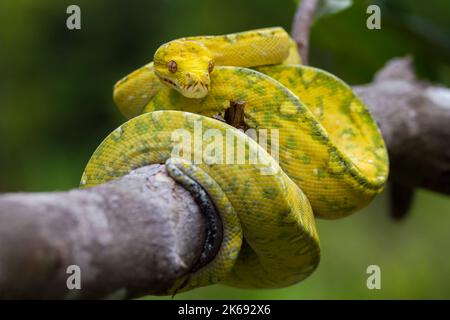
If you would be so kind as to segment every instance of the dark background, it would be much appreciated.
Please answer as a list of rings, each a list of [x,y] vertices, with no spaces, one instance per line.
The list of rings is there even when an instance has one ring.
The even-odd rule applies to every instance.
[[[257,0],[252,1],[232,0],[221,1],[203,0],[122,1],[101,0],[91,1],[39,0],[1,0],[0,8],[0,192],[63,190],[76,187],[89,156],[104,137],[125,120],[112,103],[112,85],[121,77],[152,59],[153,52],[160,44],[181,36],[228,33],[263,27],[280,25],[289,30],[297,3],[293,1]],[[387,218],[386,194],[378,197],[370,207],[351,217],[337,221],[317,221],[323,250],[323,258],[317,271],[301,284],[284,289],[260,291],[240,290],[216,286],[181,294],[177,298],[450,298],[450,199],[421,190],[417,195],[410,217],[398,224]],[[416,71],[422,78],[450,86],[450,0],[396,0],[372,1],[356,0],[354,6],[337,14],[319,19],[313,29],[311,41],[310,64],[328,70],[353,85],[370,82],[375,72],[391,58],[408,54],[414,56]],[[366,7],[373,3],[382,7],[382,30],[366,29]],[[66,7],[74,3],[81,7],[82,30],[69,31],[66,27]],[[368,290],[366,286],[366,267],[372,264],[380,265],[382,274],[382,290]]]

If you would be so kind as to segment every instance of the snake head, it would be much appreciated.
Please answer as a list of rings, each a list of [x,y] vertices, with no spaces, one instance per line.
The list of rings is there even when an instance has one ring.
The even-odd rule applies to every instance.
[[[154,67],[155,73],[162,83],[171,87],[179,92],[184,96],[190,98],[202,98],[206,96],[208,92],[210,84],[210,74],[213,70],[214,64],[211,53],[203,44],[193,41],[179,40],[175,40],[161,46],[156,52],[154,56]]]

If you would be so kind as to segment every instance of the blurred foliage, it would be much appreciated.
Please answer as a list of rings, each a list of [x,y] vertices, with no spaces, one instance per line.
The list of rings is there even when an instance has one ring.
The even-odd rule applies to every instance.
[[[250,1],[174,0],[146,1],[78,0],[82,13],[82,31],[69,31],[66,27],[66,7],[74,2],[63,0],[2,0],[0,4],[0,129],[0,191],[39,191],[74,188],[78,185],[80,175],[91,153],[106,135],[124,120],[112,103],[112,85],[122,76],[151,60],[154,50],[162,43],[181,36],[205,34],[220,34],[280,24],[288,30],[297,4],[294,0],[279,1],[267,0]],[[450,199],[421,190],[416,199],[411,215],[403,223],[395,223],[388,218],[384,196],[379,197],[368,209],[352,217],[338,221],[317,221],[323,248],[323,259],[317,271],[304,282],[286,289],[255,291],[233,289],[222,286],[214,286],[178,295],[177,298],[450,298],[450,259],[446,253],[450,244]],[[439,0],[395,0],[373,1],[355,0],[352,7],[337,14],[320,19],[313,28],[310,53],[312,65],[328,70],[351,84],[370,82],[374,74],[389,58],[410,54],[414,57],[419,75],[431,81],[450,85],[450,2]],[[382,290],[369,291],[366,287],[366,267],[371,264],[379,264],[382,271]],[[382,9],[382,30],[367,30],[366,24],[368,4],[379,4]]]

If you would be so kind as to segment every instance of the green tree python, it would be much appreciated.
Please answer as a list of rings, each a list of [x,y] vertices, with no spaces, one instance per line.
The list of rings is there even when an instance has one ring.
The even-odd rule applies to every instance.
[[[300,59],[294,42],[282,28],[267,28],[220,36],[200,36],[183,38],[163,44],[155,53],[154,60],[116,83],[113,98],[122,113],[130,119],[110,134],[94,152],[82,177],[81,187],[89,187],[123,176],[133,169],[150,164],[165,164],[169,174],[197,197],[199,203],[211,201],[220,218],[221,242],[212,236],[204,249],[210,256],[174,287],[182,291],[219,282],[242,288],[273,288],[287,286],[302,280],[312,273],[319,263],[320,251],[314,216],[327,219],[344,217],[366,206],[384,187],[388,174],[388,157],[382,136],[367,108],[343,81],[320,69],[300,65]],[[220,141],[228,152],[233,149],[233,160],[238,146],[244,146],[245,155],[258,154],[261,161],[242,163],[236,161],[215,163],[202,162],[196,163],[190,158],[174,156],[174,132],[181,128],[193,136],[199,123],[204,132],[210,130],[224,137],[231,134],[233,139]],[[243,127],[255,130],[278,130],[277,139],[267,139],[265,148],[243,132],[218,119],[223,119],[231,103],[240,102],[243,107]],[[187,139],[182,142],[190,152],[200,148],[194,139]],[[279,151],[278,159],[274,159],[268,151],[275,145]],[[203,190],[207,199],[199,194]]]

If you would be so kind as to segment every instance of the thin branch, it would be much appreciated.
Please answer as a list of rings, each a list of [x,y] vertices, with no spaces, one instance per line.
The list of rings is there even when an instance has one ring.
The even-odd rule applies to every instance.
[[[302,60],[302,64],[307,65],[308,63],[308,54],[310,33],[311,27],[313,23],[315,13],[319,4],[319,0],[301,0],[298,6],[293,20],[291,32],[292,37],[297,44],[300,56]]]

